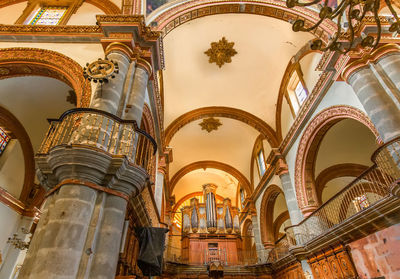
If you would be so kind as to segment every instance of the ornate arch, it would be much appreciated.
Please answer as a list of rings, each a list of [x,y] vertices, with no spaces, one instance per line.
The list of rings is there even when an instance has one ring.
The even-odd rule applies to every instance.
[[[289,213],[288,211],[284,211],[277,217],[273,224],[274,236],[274,241],[276,242],[279,238],[279,230],[283,223],[290,218]]]
[[[116,14],[120,14],[122,13],[120,8],[111,1],[109,0],[86,0],[85,2],[89,4],[91,4],[102,10],[106,15]],[[0,0],[0,8],[28,1],[29,0]]]
[[[363,165],[351,163],[345,163],[343,164],[337,164],[329,167],[325,169],[319,174],[315,180],[317,199],[319,203],[322,203],[322,196],[323,190],[327,183],[332,180],[336,178],[347,176],[353,177],[357,177],[366,170],[369,168]]]
[[[378,139],[379,135],[372,122],[369,120],[368,116],[358,109],[345,105],[341,105],[328,108],[317,114],[310,122],[302,135],[297,153],[295,171],[295,185],[297,198],[299,207],[306,216],[319,206],[313,172],[314,163],[319,145],[327,131],[335,124],[344,119],[353,119],[363,124],[371,130]]]
[[[43,49],[31,48],[6,48],[0,50],[0,79],[21,76],[44,76],[54,78],[66,83],[67,84],[72,87],[76,95],[77,107],[85,107],[89,106],[91,95],[91,83],[85,79],[83,75],[83,69],[79,64],[70,58],[57,52]]]
[[[230,174],[236,178],[245,190],[248,197],[250,197],[252,193],[252,188],[251,190],[250,184],[246,177],[238,170],[231,166],[230,165],[215,161],[198,161],[185,166],[178,171],[174,175],[170,181],[170,193],[172,193],[178,181],[185,175],[195,170],[200,169],[212,168],[221,170],[226,172]]]
[[[212,116],[229,118],[237,120],[242,122],[251,126],[261,133],[268,141],[272,147],[278,147],[278,142],[275,131],[269,125],[259,118],[245,111],[235,108],[215,106],[216,107],[205,107],[193,110],[182,115],[176,119],[169,125],[165,131],[165,140],[167,147],[173,137],[179,129],[193,121],[203,118]]]
[[[15,137],[19,142],[21,147],[24,159],[24,170],[25,168],[23,187],[20,195],[19,200],[25,204],[27,203],[31,192],[35,185],[34,184],[35,170],[34,153],[32,145],[28,134],[23,126],[15,116],[10,112],[6,109],[0,106],[0,124],[10,130]],[[32,200],[33,196],[29,198]]]
[[[271,17],[285,21],[291,22],[299,18],[305,19],[307,25],[311,25],[319,20],[318,14],[310,9],[304,8],[288,9],[284,1],[275,0],[271,0],[263,2],[256,2],[249,0],[222,2],[224,1],[200,0],[195,1],[184,1],[176,5],[165,5],[158,9],[149,16],[148,23],[153,22],[157,22],[157,30],[162,31],[164,37],[174,29],[183,24],[195,19],[207,16],[232,13],[251,14]],[[320,27],[312,32],[322,39],[324,42],[328,42],[329,38],[336,30],[335,25],[331,22],[323,22]]]
[[[261,240],[265,247],[270,247],[274,246],[275,241],[274,223],[273,217],[275,202],[279,194],[284,195],[280,187],[274,184],[268,186],[263,195],[261,203],[260,212],[260,224]]]

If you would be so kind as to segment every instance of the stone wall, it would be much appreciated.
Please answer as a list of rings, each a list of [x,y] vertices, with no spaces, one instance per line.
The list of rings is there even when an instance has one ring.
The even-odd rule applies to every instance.
[[[386,279],[396,279],[400,278],[400,224],[397,224],[356,241],[350,244],[352,257],[360,278],[365,279],[375,278],[383,276]]]

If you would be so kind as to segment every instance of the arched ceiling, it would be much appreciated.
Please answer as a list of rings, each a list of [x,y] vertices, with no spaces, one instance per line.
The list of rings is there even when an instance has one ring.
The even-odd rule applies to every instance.
[[[238,182],[238,180],[227,172],[218,169],[210,168],[200,169],[194,170],[187,174],[182,177],[178,182],[174,190],[175,200],[178,201],[186,195],[190,193],[202,191],[202,185],[209,183],[215,183],[218,187],[216,193],[224,198],[231,198],[232,205],[236,205],[236,197]]]
[[[173,151],[173,160],[169,168],[170,179],[182,168],[194,162],[208,160],[217,161],[231,166],[239,171],[249,180],[252,150],[255,141],[263,129],[272,137],[271,144],[277,146],[275,131],[276,106],[280,85],[289,61],[313,36],[307,33],[294,33],[289,23],[269,17],[246,14],[220,14],[196,19],[186,23],[172,30],[164,39],[165,70],[163,74],[165,111],[165,127],[168,127],[166,136]],[[201,185],[196,180],[201,176],[201,182],[218,184],[215,174],[208,172],[195,172],[196,175],[190,173],[184,176],[177,182],[173,191],[177,200],[191,191],[199,191]],[[210,64],[208,56],[204,52],[209,49],[212,42],[217,42],[223,37],[234,44],[233,48],[238,52],[232,58],[232,62],[219,67],[214,63]],[[228,118],[216,108],[214,116],[220,120],[222,124],[218,129],[208,133],[199,126],[204,118],[213,116],[213,107],[222,107],[231,110],[233,117]],[[261,121],[262,125],[243,120],[239,116],[240,112],[245,112],[253,119]],[[195,117],[188,122],[187,115],[208,108],[205,116]],[[236,190],[220,194],[223,196],[232,195]],[[170,134],[168,129],[173,130]]]
[[[166,126],[182,114],[194,109],[209,106],[225,106],[244,110],[260,118],[275,129],[275,106],[280,84],[288,62],[306,42],[310,40],[313,36],[307,33],[294,33],[289,23],[275,19],[261,16],[240,14],[222,14],[196,19],[175,29],[164,38],[165,61],[166,67],[164,74],[165,118]],[[218,42],[223,36],[230,42],[235,42],[234,48],[238,53],[232,57],[232,63],[226,64],[220,68],[215,64],[210,64],[207,57],[204,53],[210,46],[211,42]]]
[[[220,14],[195,19],[172,30],[164,39],[165,70],[163,74],[165,114],[165,128],[184,115],[207,108],[210,112],[192,121],[182,121],[172,133],[169,145],[173,151],[173,161],[169,167],[169,177],[172,178],[180,169],[194,162],[208,160],[217,161],[232,166],[250,180],[251,155],[255,140],[260,134],[260,125],[253,125],[248,121],[239,120],[239,116],[227,118],[216,110],[214,116],[220,120],[223,125],[209,133],[199,126],[205,117],[213,116],[212,107],[220,107],[248,113],[253,119],[258,119],[263,122],[263,127],[275,136],[276,106],[281,81],[289,61],[314,35],[306,33],[294,33],[289,23],[269,17],[246,14]],[[200,180],[205,183],[214,183],[218,185],[216,174],[208,172],[196,172],[185,175],[177,182],[172,194],[176,194],[176,200],[190,193],[201,189]],[[204,52],[209,49],[212,42],[217,42],[224,37],[235,45],[233,47],[238,53],[232,57],[232,62],[224,65],[220,68],[214,63],[210,65],[208,56]],[[228,191],[221,196],[233,195]]]

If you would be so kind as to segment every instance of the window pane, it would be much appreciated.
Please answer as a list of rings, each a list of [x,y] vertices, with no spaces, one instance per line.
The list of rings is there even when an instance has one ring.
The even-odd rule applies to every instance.
[[[264,158],[262,150],[258,153],[257,158],[260,174],[262,176],[263,176],[265,172],[266,171]]]
[[[298,99],[300,105],[304,102],[307,97],[307,92],[300,81],[299,81],[295,89],[295,93]]]
[[[67,9],[67,7],[45,7],[40,9],[29,24],[32,25],[57,25],[60,21],[64,15]]]
[[[10,137],[6,134],[4,130],[0,128],[0,154],[2,154],[8,143],[10,139]]]

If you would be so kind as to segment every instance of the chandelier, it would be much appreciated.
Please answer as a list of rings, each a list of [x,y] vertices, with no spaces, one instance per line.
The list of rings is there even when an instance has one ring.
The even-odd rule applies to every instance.
[[[337,27],[337,31],[330,39],[327,45],[324,47],[321,39],[315,39],[311,45],[311,49],[325,51],[330,50],[346,53],[359,44],[364,48],[368,47],[374,49],[377,47],[381,39],[382,29],[381,21],[378,14],[380,9],[380,0],[339,0],[335,1],[327,0],[314,0],[303,2],[299,2],[302,0],[286,0],[286,4],[288,8],[312,6],[313,5],[319,7],[319,18],[318,22],[311,26],[306,28],[304,19],[298,19],[293,23],[292,28],[295,32],[301,31],[308,32],[312,31],[319,27],[324,20],[330,20],[335,23]],[[361,43],[360,36],[356,29],[366,17],[371,15],[376,24],[377,30],[376,38],[370,35],[361,34]],[[395,34],[400,33],[400,22],[398,16],[391,3],[391,0],[384,0],[392,15],[386,18],[391,24],[387,31]]]

